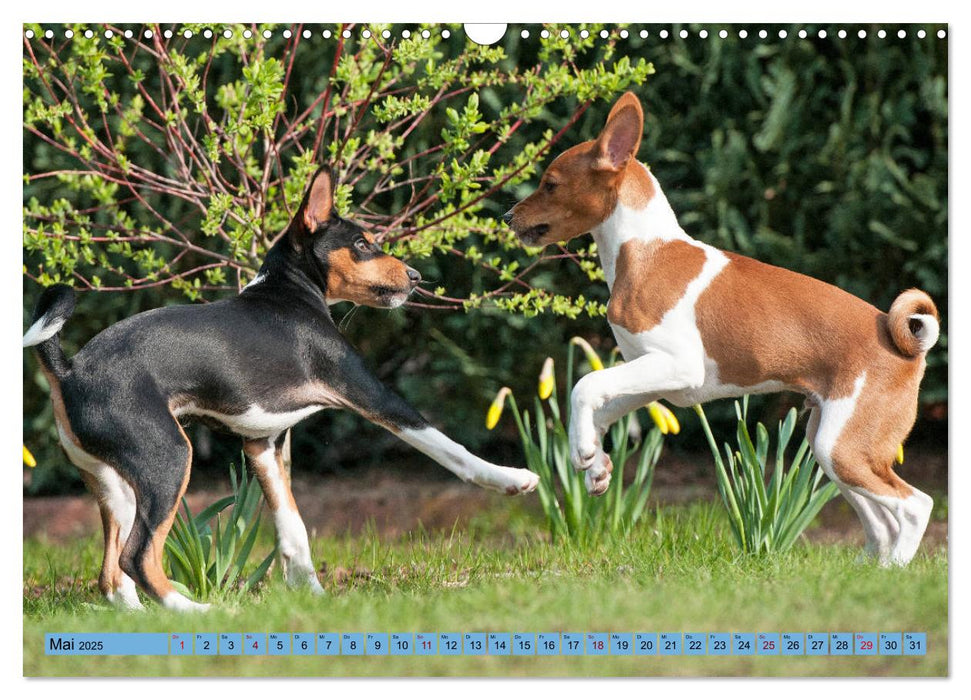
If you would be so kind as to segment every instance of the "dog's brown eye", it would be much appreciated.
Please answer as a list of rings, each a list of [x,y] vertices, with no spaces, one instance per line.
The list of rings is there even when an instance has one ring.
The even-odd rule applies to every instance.
[[[557,187],[558,183],[548,181],[544,184],[544,188],[547,193],[552,193]]]
[[[362,238],[358,238],[354,243],[355,248],[359,251],[363,253],[370,252],[370,246],[368,242]]]

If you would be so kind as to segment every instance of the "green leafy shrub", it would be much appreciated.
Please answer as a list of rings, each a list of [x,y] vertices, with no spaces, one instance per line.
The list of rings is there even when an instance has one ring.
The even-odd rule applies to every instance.
[[[396,254],[418,260],[445,253],[482,273],[482,284],[475,289],[454,280],[436,290],[424,290],[427,304],[461,309],[493,304],[530,315],[546,310],[574,317],[583,312],[603,314],[600,306],[541,290],[521,291],[528,265],[515,236],[489,212],[491,199],[503,189],[535,177],[539,164],[591,103],[643,82],[654,70],[646,60],[616,55],[614,39],[572,35],[541,38],[539,54],[525,61],[511,58],[503,46],[478,46],[456,25],[447,39],[437,25],[422,25],[405,37],[399,29],[384,36],[389,25],[336,25],[312,27],[260,26],[188,24],[166,37],[164,25],[124,37],[125,26],[103,25],[86,37],[86,26],[73,24],[74,38],[45,37],[42,26],[30,25],[36,36],[25,41],[23,114],[29,157],[25,160],[24,237],[27,276],[43,284],[64,280],[86,290],[117,291],[168,287],[196,300],[241,287],[256,275],[263,255],[297,208],[309,177],[324,160],[339,174],[336,209],[369,225],[379,241]],[[568,96],[568,117],[554,129],[547,128],[549,108]],[[211,41],[198,35],[212,30]]]
[[[797,412],[794,407],[779,424],[773,464],[769,467],[770,437],[763,423],[757,423],[755,443],[751,438],[748,426],[748,397],[744,397],[741,403],[735,402],[737,420],[736,449],[725,443],[723,460],[702,407],[696,406],[715,462],[719,491],[727,511],[732,532],[738,544],[745,553],[764,554],[781,552],[790,548],[827,502],[837,495],[838,489],[834,483],[826,481],[822,470],[817,464],[807,441],[803,440],[787,467],[786,451],[795,429]]]
[[[165,545],[172,583],[184,594],[205,600],[238,592],[244,594],[264,578],[276,554],[276,546],[245,578],[241,578],[247,566],[260,531],[263,498],[258,483],[248,477],[246,467],[241,468],[239,478],[234,465],[230,465],[232,494],[218,500],[197,514],[193,514],[184,498],[182,504],[185,515],[178,513]],[[224,518],[223,513],[228,507],[230,512]]]

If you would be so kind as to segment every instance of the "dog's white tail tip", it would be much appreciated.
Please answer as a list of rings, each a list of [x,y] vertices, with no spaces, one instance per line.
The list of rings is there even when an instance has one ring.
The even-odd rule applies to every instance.
[[[939,321],[933,316],[929,314],[913,314],[907,318],[912,322],[911,327],[919,345],[919,352],[924,353],[934,346],[939,339],[940,327]]]
[[[54,336],[59,332],[66,322],[67,318],[62,316],[51,319],[49,314],[45,314],[32,325],[23,336],[23,348],[34,346],[40,344]]]

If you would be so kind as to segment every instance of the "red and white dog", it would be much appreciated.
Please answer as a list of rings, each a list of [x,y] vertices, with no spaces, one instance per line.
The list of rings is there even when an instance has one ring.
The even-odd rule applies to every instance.
[[[926,353],[939,337],[937,308],[926,293],[914,289],[901,293],[886,313],[832,285],[695,241],[684,232],[653,174],[636,159],[643,129],[643,111],[637,98],[629,91],[616,102],[598,139],[578,144],[557,157],[543,174],[538,190],[515,206],[504,218],[525,244],[535,246],[564,241],[592,232],[610,291],[608,319],[626,364],[586,375],[572,391],[571,455],[575,468],[584,472],[589,493],[604,493],[613,467],[602,448],[602,436],[611,424],[630,411],[661,397],[680,407],[720,398],[788,390],[804,394],[812,410],[806,431],[818,462],[858,513],[866,532],[866,551],[884,564],[907,564],[917,551],[932,509],[932,499],[899,478],[892,469],[897,450],[914,424]]]

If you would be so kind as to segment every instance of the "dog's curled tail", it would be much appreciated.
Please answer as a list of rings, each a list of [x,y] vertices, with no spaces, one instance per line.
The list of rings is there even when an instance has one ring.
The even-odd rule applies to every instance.
[[[32,324],[23,337],[23,347],[37,346],[37,351],[43,366],[57,378],[63,378],[71,369],[71,363],[65,356],[59,342],[58,333],[75,309],[75,292],[69,285],[57,284],[45,289],[40,298],[33,315]]]
[[[895,299],[888,313],[888,324],[890,333],[895,345],[903,355],[914,358],[927,352],[938,340],[940,327],[938,312],[932,299],[924,292],[918,289],[910,289],[903,292]]]

